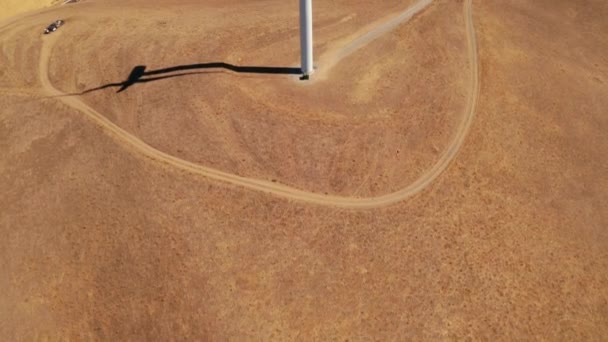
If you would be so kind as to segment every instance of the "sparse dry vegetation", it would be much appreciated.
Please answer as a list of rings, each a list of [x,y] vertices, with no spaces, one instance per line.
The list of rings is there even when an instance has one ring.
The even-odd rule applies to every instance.
[[[474,338],[484,340],[605,340],[608,336],[608,129],[607,5],[602,1],[473,1],[481,84],[475,115],[465,141],[445,172],[416,195],[392,205],[362,211],[302,202],[207,178],[155,158],[70,103],[50,92],[45,82],[88,106],[127,133],[162,153],[227,173],[320,194],[358,198],[380,196],[405,188],[430,169],[450,146],[472,99],[471,61],[463,1],[438,0],[412,20],[337,63],[324,79],[305,84],[288,75],[240,73],[221,68],[188,70],[186,75],[136,83],[116,93],[135,67],[146,65],[144,79],[184,72],[154,74],[154,70],[199,63],[222,62],[238,66],[291,67],[298,65],[297,5],[284,1],[196,0],[106,0],[48,9],[0,28],[0,320],[0,340],[74,339],[315,340],[429,340]],[[338,1],[315,3],[316,55],[326,56],[359,33],[409,6],[415,1]],[[67,24],[48,38],[39,34],[46,24],[61,16]]]

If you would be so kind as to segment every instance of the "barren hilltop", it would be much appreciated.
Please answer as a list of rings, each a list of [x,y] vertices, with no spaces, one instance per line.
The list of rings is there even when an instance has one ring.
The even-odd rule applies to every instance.
[[[61,1],[57,0],[3,0],[0,4],[0,21],[5,20],[11,17],[22,14],[26,12],[40,9],[48,7]]]
[[[600,341],[608,338],[608,22],[608,4],[601,0],[503,1],[457,0],[314,1],[316,72],[310,81],[299,81],[298,2],[226,0],[87,0],[65,5],[49,2],[4,2],[0,7],[0,298],[0,340],[486,340],[529,340]],[[42,31],[58,18],[65,21],[55,32],[43,36]]]

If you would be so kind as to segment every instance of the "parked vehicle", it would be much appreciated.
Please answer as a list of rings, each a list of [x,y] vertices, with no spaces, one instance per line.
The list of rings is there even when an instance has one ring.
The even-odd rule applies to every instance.
[[[64,20],[56,20],[56,21],[52,23],[45,29],[44,34],[48,34],[54,32],[60,27],[64,24]]]

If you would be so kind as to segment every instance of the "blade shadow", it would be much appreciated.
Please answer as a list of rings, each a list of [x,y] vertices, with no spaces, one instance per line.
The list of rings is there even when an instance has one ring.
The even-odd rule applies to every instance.
[[[253,66],[239,66],[223,62],[212,62],[210,63],[202,63],[186,65],[182,65],[159,69],[146,71],[146,65],[141,65],[135,66],[125,81],[121,82],[110,83],[93,88],[85,90],[79,93],[68,94],[68,96],[73,95],[81,95],[109,88],[118,87],[117,93],[121,93],[137,83],[145,83],[172,78],[177,77],[199,74],[218,73],[222,73],[227,71],[242,74],[256,74],[279,75],[301,75],[301,69],[293,67],[275,67]],[[194,70],[209,70],[207,71],[193,71]],[[220,69],[215,71],[211,69]],[[193,72],[183,72],[185,71],[191,71]],[[176,74],[174,72],[181,72]]]

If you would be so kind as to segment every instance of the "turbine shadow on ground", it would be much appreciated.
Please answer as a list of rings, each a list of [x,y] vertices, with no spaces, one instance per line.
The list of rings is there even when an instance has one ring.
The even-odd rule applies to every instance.
[[[293,67],[274,67],[252,66],[238,66],[223,62],[213,62],[209,63],[204,63],[176,66],[155,70],[146,71],[146,65],[139,65],[134,67],[127,79],[123,82],[111,83],[83,91],[78,95],[81,95],[95,91],[113,87],[119,87],[117,94],[127,89],[137,83],[145,83],[170,78],[196,74],[211,73],[217,73],[223,71],[207,71],[172,73],[176,72],[185,71],[215,69],[222,69],[237,73],[260,74],[283,75],[301,75],[301,69]]]

